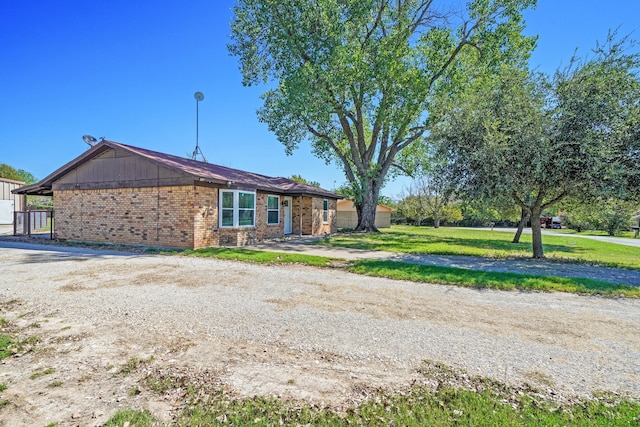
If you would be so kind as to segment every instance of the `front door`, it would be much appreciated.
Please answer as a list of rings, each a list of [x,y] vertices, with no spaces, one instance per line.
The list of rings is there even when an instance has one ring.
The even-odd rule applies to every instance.
[[[284,214],[283,212],[284,218],[284,234],[292,234],[292,197],[286,195],[284,198],[284,208],[283,206]]]

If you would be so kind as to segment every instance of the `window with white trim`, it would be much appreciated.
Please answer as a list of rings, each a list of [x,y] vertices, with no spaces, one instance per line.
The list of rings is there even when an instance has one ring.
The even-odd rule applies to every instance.
[[[220,208],[220,216],[219,223],[220,227],[246,227],[255,226],[255,205],[256,193],[239,190],[220,190],[219,204]]]
[[[280,214],[280,200],[279,196],[268,195],[267,200],[267,224],[272,225],[279,224]]]
[[[329,204],[328,199],[323,199],[323,222],[326,223],[328,222],[328,218]]]

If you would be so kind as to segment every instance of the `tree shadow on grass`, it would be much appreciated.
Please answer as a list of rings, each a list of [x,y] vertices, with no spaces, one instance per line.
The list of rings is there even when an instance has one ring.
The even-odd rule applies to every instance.
[[[374,250],[418,254],[453,255],[469,254],[469,252],[459,247],[478,249],[477,256],[486,256],[495,252],[520,256],[526,256],[532,254],[531,241],[525,241],[518,243],[511,243],[512,236],[506,234],[487,237],[470,237],[442,236],[428,234],[393,231],[394,232],[350,234],[321,240],[318,244],[329,246],[355,248],[353,249]],[[579,255],[585,252],[584,249],[571,244],[549,244],[543,243],[544,253],[550,253]]]

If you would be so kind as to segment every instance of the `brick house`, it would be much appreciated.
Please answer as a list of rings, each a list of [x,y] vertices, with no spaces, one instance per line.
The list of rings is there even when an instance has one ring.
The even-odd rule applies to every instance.
[[[170,155],[107,140],[103,140],[76,158],[37,183],[14,190],[15,195],[53,195],[55,214],[55,237],[61,240],[134,244],[184,248],[196,248],[212,246],[241,246],[264,239],[282,237],[289,234],[306,235],[320,235],[336,232],[336,205],[339,195],[285,178],[276,178]]]

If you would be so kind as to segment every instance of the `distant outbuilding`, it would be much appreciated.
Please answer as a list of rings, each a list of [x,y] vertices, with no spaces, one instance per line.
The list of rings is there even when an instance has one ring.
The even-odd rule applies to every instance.
[[[342,199],[337,202],[337,228],[356,228],[358,219],[357,216],[357,212],[355,207],[353,201],[346,199]],[[390,226],[392,208],[378,203],[376,210],[375,222],[376,228],[389,228]]]
[[[16,194],[12,194],[12,190],[19,188],[24,185],[24,182],[6,179],[7,178],[0,178],[0,225],[11,225],[14,221],[14,211],[22,211],[22,197]]]

